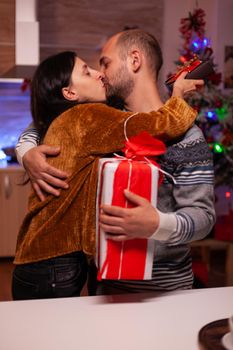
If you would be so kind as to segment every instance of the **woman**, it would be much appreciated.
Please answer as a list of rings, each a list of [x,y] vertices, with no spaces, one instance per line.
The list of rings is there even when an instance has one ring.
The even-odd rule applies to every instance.
[[[105,101],[105,90],[103,76],[98,72],[90,68],[73,52],[64,52],[47,59],[39,65],[32,82],[31,109],[34,122],[45,144],[60,145],[61,152],[58,157],[49,159],[51,164],[69,173],[69,188],[61,193],[60,197],[48,196],[44,202],[40,202],[36,195],[32,193],[29,200],[29,210],[21,227],[18,238],[15,259],[16,265],[13,276],[13,299],[23,299],[78,296],[86,280],[88,266],[87,261],[87,256],[93,256],[95,252],[95,207],[98,159],[108,154],[121,150],[124,144],[124,124],[127,118],[133,114],[116,110],[99,103]],[[129,120],[127,124],[127,135],[131,136],[145,130],[155,136],[159,134],[171,139],[180,135],[192,124],[196,114],[183,100],[172,98],[161,108],[157,112],[145,113],[138,113],[136,117]],[[182,111],[185,117],[181,120],[179,115]]]

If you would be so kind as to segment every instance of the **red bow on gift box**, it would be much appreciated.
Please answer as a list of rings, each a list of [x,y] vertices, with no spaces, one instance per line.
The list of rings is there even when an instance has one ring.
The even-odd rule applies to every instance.
[[[164,154],[166,151],[166,147],[164,143],[160,140],[153,137],[147,132],[143,131],[137,135],[132,137],[125,142],[125,146],[122,151],[127,159],[131,159],[137,161],[145,161],[152,164],[160,170],[160,165],[156,162],[155,158],[151,158],[151,156],[155,157]],[[161,172],[159,174],[159,186],[163,180],[163,176]]]
[[[166,148],[165,144],[161,141],[152,137],[148,132],[144,131],[137,135],[132,137],[125,142],[125,146],[122,150],[127,158],[130,159],[144,160],[145,155],[146,156],[157,156],[162,154],[166,152]]]

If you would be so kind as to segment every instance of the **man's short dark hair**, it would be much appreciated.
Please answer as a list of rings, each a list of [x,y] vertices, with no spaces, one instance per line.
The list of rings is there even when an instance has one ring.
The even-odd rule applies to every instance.
[[[140,29],[130,29],[122,32],[118,38],[117,43],[120,47],[120,57],[125,60],[132,46],[136,46],[144,52],[149,68],[156,79],[163,63],[163,59],[161,50],[160,46],[158,42],[154,36]]]

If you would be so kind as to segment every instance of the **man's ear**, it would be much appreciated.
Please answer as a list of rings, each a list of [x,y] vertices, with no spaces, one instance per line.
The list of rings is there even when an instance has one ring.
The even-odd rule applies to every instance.
[[[78,93],[70,87],[66,87],[62,88],[62,93],[65,99],[69,100],[70,101],[77,101],[79,98]]]
[[[137,50],[133,50],[132,52],[131,50],[130,57],[130,63],[132,71],[135,73],[139,70],[142,64],[142,57],[141,53]]]

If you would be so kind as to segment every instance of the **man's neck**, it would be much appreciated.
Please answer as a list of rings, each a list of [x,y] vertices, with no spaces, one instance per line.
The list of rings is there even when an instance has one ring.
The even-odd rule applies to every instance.
[[[153,110],[158,110],[163,104],[156,85],[153,81],[149,81],[145,83],[147,84],[136,84],[132,93],[127,99],[125,102],[125,108],[130,111],[141,112],[149,112]]]

